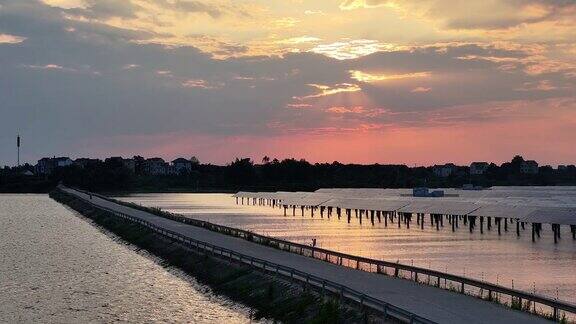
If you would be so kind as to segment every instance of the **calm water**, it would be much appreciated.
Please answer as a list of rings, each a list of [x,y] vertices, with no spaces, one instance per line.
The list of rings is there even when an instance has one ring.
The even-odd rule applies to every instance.
[[[98,322],[152,322],[249,323],[249,310],[212,294],[208,288],[198,283],[192,278],[176,270],[163,268],[148,255],[134,251],[134,247],[119,243],[74,213],[44,195],[0,195],[0,323],[33,322],[71,323]]]
[[[463,226],[453,234],[449,225],[438,231],[427,224],[422,231],[413,223],[411,229],[398,229],[396,224],[385,227],[383,223],[372,226],[366,219],[361,226],[353,216],[351,224],[334,216],[330,219],[320,218],[318,211],[312,219],[308,211],[303,218],[297,209],[295,218],[289,209],[285,218],[282,210],[263,206],[248,206],[236,205],[234,198],[227,194],[140,194],[119,198],[144,205],[159,207],[165,210],[220,224],[246,229],[270,236],[287,239],[296,242],[310,244],[312,239],[316,237],[318,246],[347,253],[420,266],[486,280],[496,283],[539,293],[571,302],[576,304],[576,241],[572,240],[568,227],[563,229],[560,244],[554,245],[550,228],[545,226],[542,238],[535,243],[531,242],[530,226],[517,239],[514,226],[509,227],[509,232],[499,237],[494,229],[481,235],[478,228],[472,235]]]

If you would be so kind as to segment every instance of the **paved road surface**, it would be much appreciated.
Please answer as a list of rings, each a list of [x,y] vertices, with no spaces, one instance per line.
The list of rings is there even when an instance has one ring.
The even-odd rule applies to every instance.
[[[453,292],[420,284],[410,281],[347,268],[291,253],[264,246],[238,238],[228,236],[190,225],[177,222],[93,196],[91,202],[147,221],[169,230],[177,232],[189,237],[271,262],[297,269],[325,279],[340,283],[365,294],[405,309],[430,320],[440,323],[545,323],[551,322],[527,313],[513,310],[496,304]],[[89,199],[88,195],[65,187],[66,191],[84,199]]]

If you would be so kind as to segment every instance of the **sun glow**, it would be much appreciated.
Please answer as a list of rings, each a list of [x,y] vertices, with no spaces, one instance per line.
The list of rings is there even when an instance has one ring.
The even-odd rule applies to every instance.
[[[349,70],[352,79],[362,82],[371,83],[375,82],[406,79],[421,78],[430,77],[431,73],[429,72],[419,72],[403,74],[373,74],[361,71],[355,70]]]

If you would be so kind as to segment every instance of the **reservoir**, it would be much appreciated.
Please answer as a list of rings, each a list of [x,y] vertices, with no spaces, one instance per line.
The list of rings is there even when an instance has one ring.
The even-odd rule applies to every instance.
[[[0,323],[31,322],[74,323],[97,322],[147,322],[250,323],[250,309],[213,294],[210,289],[178,270],[164,267],[151,256],[103,232],[81,216],[52,200],[46,195],[0,195],[0,278]]]
[[[310,245],[314,239],[319,247],[356,255],[428,268],[483,280],[563,300],[576,304],[576,276],[573,271],[576,266],[576,241],[572,240],[568,227],[563,229],[562,238],[558,244],[554,244],[551,230],[545,224],[541,239],[531,243],[530,231],[523,231],[518,239],[513,229],[499,236],[495,230],[481,234],[477,231],[470,233],[465,228],[452,233],[449,226],[437,230],[427,225],[423,230],[414,226],[410,229],[376,223],[374,227],[367,220],[361,224],[353,217],[349,225],[344,218],[340,221],[334,216],[330,219],[316,215],[312,219],[309,210],[303,218],[297,210],[296,216],[284,216],[281,209],[273,209],[268,206],[236,205],[232,194],[210,194],[165,193],[161,194],[137,194],[118,198],[150,207],[159,207],[164,210],[215,223],[249,230],[260,234]]]

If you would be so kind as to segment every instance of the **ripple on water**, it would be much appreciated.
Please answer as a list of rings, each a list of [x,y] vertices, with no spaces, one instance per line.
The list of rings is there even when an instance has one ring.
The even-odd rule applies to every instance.
[[[154,261],[152,257],[134,251],[131,246],[118,243],[73,212],[52,200],[46,195],[0,195],[0,278],[0,322],[111,322],[115,321],[146,322],[249,323],[249,309],[211,293],[209,288],[196,282],[193,278],[175,269],[166,269]]]
[[[282,209],[272,209],[268,206],[236,205],[235,200],[230,194],[139,194],[119,198],[124,200],[155,207],[220,224],[250,230],[262,234],[310,245],[312,238],[316,238],[320,247],[373,258],[405,263],[485,280],[511,286],[513,279],[515,287],[532,292],[535,286],[537,293],[576,303],[576,277],[573,272],[576,267],[576,240],[572,240],[569,228],[564,225],[561,242],[554,246],[550,228],[545,226],[542,238],[532,244],[529,225],[517,239],[514,226],[500,237],[494,229],[481,235],[478,229],[471,235],[462,223],[459,230],[453,233],[446,220],[444,228],[437,231],[431,226],[427,217],[425,230],[420,230],[414,222],[410,230],[404,228],[398,229],[396,224],[385,227],[383,223],[372,226],[366,218],[361,225],[353,214],[351,225],[344,220],[320,218],[318,211],[312,219],[308,210],[305,217],[300,216],[300,210],[296,210],[296,216],[292,217],[292,210],[288,209],[288,216],[284,217]]]

